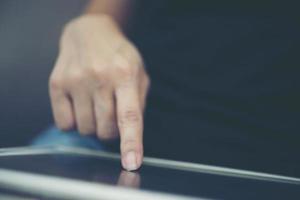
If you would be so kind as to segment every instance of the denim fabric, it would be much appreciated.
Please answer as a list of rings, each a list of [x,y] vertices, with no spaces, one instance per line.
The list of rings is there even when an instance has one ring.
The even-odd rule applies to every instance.
[[[54,126],[52,126],[42,133],[36,138],[32,141],[31,145],[34,146],[63,146],[76,147],[87,148],[95,150],[105,150],[105,145],[104,145],[94,136],[82,136],[76,131],[64,132],[58,129]]]

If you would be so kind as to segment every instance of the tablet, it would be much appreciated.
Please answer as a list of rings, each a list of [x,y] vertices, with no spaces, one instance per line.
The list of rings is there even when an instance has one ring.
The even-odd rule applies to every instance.
[[[110,200],[121,199],[222,199],[300,199],[300,179],[295,177],[290,177],[235,169],[184,162],[167,160],[154,158],[145,158],[143,165],[139,170],[133,172],[129,172],[122,169],[119,155],[111,153],[78,148],[62,147],[25,147],[23,148],[10,148],[0,150],[0,199],[27,199],[106,199]]]

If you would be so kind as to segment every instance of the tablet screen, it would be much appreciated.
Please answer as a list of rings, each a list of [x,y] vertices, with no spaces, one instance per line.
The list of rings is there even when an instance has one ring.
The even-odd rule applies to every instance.
[[[69,180],[78,180],[90,183],[97,183],[124,188],[130,188],[137,190],[163,193],[168,194],[200,198],[219,199],[292,199],[300,196],[300,179],[238,170],[233,170],[226,168],[187,163],[157,159],[145,158],[144,164],[138,171],[132,172],[127,172],[122,169],[118,155],[102,152],[97,152],[81,149],[61,148],[59,149],[35,149],[28,151],[21,151],[12,153],[8,151],[4,152],[0,158],[0,168],[24,172],[32,174],[47,175],[47,176],[65,178]]]

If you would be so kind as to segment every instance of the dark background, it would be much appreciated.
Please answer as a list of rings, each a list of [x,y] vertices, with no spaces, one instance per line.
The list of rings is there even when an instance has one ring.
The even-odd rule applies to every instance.
[[[272,18],[265,21],[250,17],[246,22],[236,15],[233,24],[227,26],[227,21],[223,21],[223,16],[211,12],[203,13],[200,23],[190,12],[185,13],[186,18],[176,17],[177,10],[167,9],[172,15],[164,10],[163,2],[172,2],[171,1],[143,1],[143,9],[138,17],[143,18],[138,25],[139,31],[132,38],[143,54],[152,82],[146,115],[145,150],[148,156],[152,156],[239,168],[299,176],[299,111],[299,72],[299,62],[298,55],[300,43],[298,37],[299,29],[289,25],[294,23],[279,17],[276,21]],[[48,94],[48,77],[52,69],[58,52],[58,41],[64,24],[79,14],[87,1],[47,0],[1,0],[0,6],[0,147],[25,145],[37,134],[52,124],[52,117]],[[236,39],[233,33],[245,30],[247,35],[258,35],[252,40],[245,40],[246,43],[232,43],[229,51],[223,49],[223,40],[227,45],[228,38]],[[238,65],[235,54],[244,53],[246,65]],[[210,59],[220,42],[221,48],[219,59]],[[265,61],[273,61],[279,59],[283,61],[278,66],[266,65]],[[277,51],[287,49],[285,58],[275,56]],[[250,55],[263,55],[262,62],[254,63],[258,60]],[[199,23],[198,32],[186,31]],[[276,32],[275,38],[265,34],[266,27],[269,32]],[[198,55],[202,46],[201,59],[195,61],[194,57]],[[198,66],[203,66],[202,71],[193,73]],[[285,45],[286,41],[288,46],[284,48],[275,48],[279,45]],[[198,43],[191,39],[198,35]],[[220,40],[215,41],[212,33],[218,33],[214,36]],[[230,66],[235,66],[237,69],[228,70]],[[261,48],[258,54],[255,45]],[[274,52],[269,50],[274,44]],[[178,74],[185,78],[178,79]],[[257,68],[260,73],[257,78]],[[240,31],[237,27],[244,27]],[[227,30],[227,34],[222,33]],[[275,73],[270,75],[270,71]]]
[[[67,21],[79,14],[86,1],[72,0],[73,1],[63,0],[41,0],[43,1],[31,0],[24,1],[20,0],[2,0],[0,3],[0,147],[17,146],[27,144],[33,136],[48,126],[52,121],[52,116],[48,96],[48,77],[54,64],[57,53],[57,46],[62,27]]]

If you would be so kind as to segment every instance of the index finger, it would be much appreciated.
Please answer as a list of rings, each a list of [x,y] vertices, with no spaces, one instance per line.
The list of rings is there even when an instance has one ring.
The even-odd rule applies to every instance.
[[[121,141],[121,145],[122,164],[125,169],[129,170],[135,170],[139,168],[142,162],[143,152],[142,135],[143,137],[143,117],[138,90],[138,86],[133,84],[128,84],[128,85],[120,87],[116,89],[116,100],[117,118],[120,135]]]

